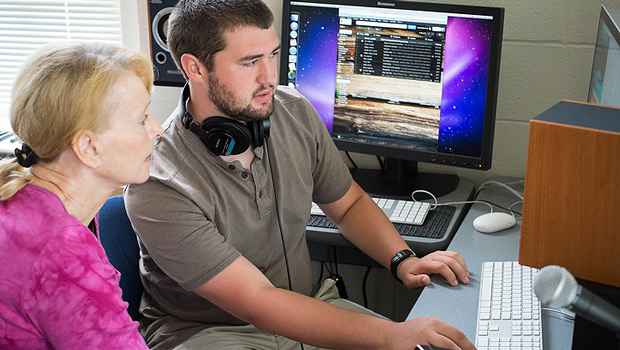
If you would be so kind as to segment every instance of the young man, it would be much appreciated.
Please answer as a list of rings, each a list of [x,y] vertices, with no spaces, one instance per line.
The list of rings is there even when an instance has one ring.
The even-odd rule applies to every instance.
[[[337,224],[345,238],[388,269],[397,252],[403,257],[396,268],[397,277],[410,289],[431,283],[429,274],[440,273],[453,285],[469,282],[467,267],[461,256],[454,252],[436,252],[419,259],[411,254],[408,247],[383,213],[352,179],[319,116],[306,99],[292,89],[277,86],[277,59],[280,43],[273,27],[273,14],[258,0],[213,1],[203,0],[181,0],[170,17],[168,43],[177,65],[182,68],[188,83],[181,96],[179,107],[164,125],[165,131],[155,148],[149,182],[128,188],[126,199],[129,214],[140,239],[142,254],[141,270],[146,291],[142,307],[142,331],[150,347],[156,348],[199,349],[205,348],[300,349],[298,341],[306,344],[305,349],[328,348],[351,349],[411,349],[417,344],[431,344],[452,349],[473,349],[472,343],[457,329],[436,319],[417,319],[401,323],[392,322],[338,296],[332,281],[325,282],[313,298],[309,255],[305,235],[312,200]],[[267,117],[270,123],[269,138],[263,138]]]

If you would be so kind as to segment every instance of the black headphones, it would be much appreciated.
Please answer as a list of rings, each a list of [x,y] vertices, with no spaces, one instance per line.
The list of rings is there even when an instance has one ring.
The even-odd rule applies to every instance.
[[[186,111],[186,103],[190,96],[189,84],[185,84],[179,102],[178,109],[179,117],[184,127],[199,136],[203,143],[211,153],[217,156],[221,156],[241,154],[248,149],[250,145],[257,147],[263,146],[265,139],[269,136],[270,122],[268,118],[261,120],[248,122],[247,126],[240,122],[229,118],[218,116],[209,117],[201,123],[193,122],[193,118],[190,113]]]

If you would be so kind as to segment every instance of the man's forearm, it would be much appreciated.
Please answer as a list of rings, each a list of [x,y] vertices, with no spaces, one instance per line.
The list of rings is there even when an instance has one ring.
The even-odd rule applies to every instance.
[[[342,218],[338,224],[340,230],[344,237],[366,254],[385,267],[389,269],[390,261],[394,254],[403,249],[408,249],[409,247],[380,208],[374,202],[370,197],[364,196],[357,201]]]

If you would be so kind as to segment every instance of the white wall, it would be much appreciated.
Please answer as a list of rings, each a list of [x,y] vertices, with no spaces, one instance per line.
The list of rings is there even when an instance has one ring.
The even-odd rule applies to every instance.
[[[490,0],[449,0],[431,0],[431,2],[464,4],[502,7],[506,9],[503,41],[493,162],[491,170],[485,172],[426,164],[420,164],[421,170],[455,173],[478,184],[492,176],[507,176],[524,177],[528,132],[528,121],[561,100],[566,99],[582,101],[586,99],[598,18],[601,2],[586,0],[530,0],[512,1]],[[147,0],[122,0],[124,41],[128,47],[149,53]],[[162,122],[174,109],[178,100],[179,88],[155,87],[150,112]],[[280,33],[282,4],[281,0],[264,0],[276,15],[276,30]],[[377,167],[376,157],[353,154],[354,158],[360,167]],[[603,0],[609,4],[613,0]]]

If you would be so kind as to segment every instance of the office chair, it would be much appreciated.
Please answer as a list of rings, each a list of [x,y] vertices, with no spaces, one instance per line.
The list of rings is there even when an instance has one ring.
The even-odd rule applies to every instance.
[[[143,288],[140,278],[138,262],[140,257],[140,253],[136,235],[132,227],[126,212],[122,194],[109,198],[99,211],[99,232],[101,243],[106,253],[111,264],[121,273],[120,286],[122,290],[122,297],[124,301],[128,302],[128,312],[134,321],[139,321],[139,307],[142,294]]]

